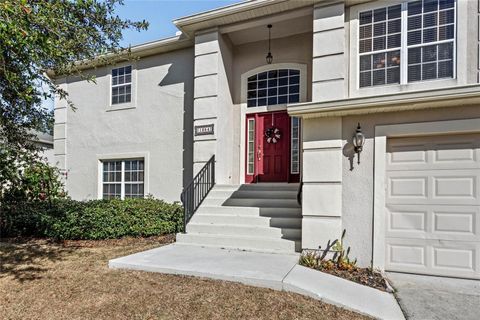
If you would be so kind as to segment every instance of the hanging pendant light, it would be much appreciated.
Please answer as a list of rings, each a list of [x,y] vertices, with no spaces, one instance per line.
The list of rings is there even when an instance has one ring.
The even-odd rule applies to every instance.
[[[266,57],[266,60],[267,64],[271,64],[273,61],[273,55],[271,53],[271,31],[272,25],[270,24],[267,26],[269,31],[268,46],[268,53]]]

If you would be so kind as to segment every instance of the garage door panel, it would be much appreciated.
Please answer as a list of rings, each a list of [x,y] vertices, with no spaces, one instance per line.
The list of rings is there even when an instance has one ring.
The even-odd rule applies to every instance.
[[[476,136],[448,136],[448,142],[439,142],[437,137],[412,138],[404,139],[389,139],[389,144],[387,147],[387,165],[390,171],[398,170],[403,171],[406,169],[413,170],[440,169],[450,170],[454,167],[464,169],[480,169],[480,142]]]
[[[388,171],[386,175],[386,202],[393,204],[432,204],[455,205],[480,205],[480,192],[479,188],[480,180],[480,170],[474,170],[470,169],[462,170],[442,170],[404,171]]]
[[[458,206],[426,205],[387,205],[386,210],[386,233],[388,237],[396,238],[417,239],[430,239],[464,241],[476,241],[480,243],[480,208],[477,206]]]
[[[392,271],[399,271],[426,274],[431,274],[447,276],[466,277],[480,279],[480,274],[479,270],[480,266],[479,257],[479,251],[474,243],[458,243],[454,241],[434,240],[424,240],[420,241],[413,239],[388,239],[386,246],[386,269]]]
[[[426,146],[421,144],[407,144],[405,145],[397,145],[391,148],[387,160],[387,164],[391,167],[397,166],[412,165],[424,165],[428,163],[428,156]]]
[[[388,139],[387,144],[386,166],[385,253],[385,266],[386,270],[480,279],[480,134],[472,135],[437,136],[395,139]]]

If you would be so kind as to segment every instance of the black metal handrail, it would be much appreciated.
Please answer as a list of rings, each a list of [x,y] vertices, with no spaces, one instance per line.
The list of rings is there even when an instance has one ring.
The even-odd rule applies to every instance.
[[[184,209],[184,225],[183,232],[186,232],[186,226],[195,212],[196,211],[215,184],[215,155],[213,155],[202,168],[189,184],[185,188],[181,195],[181,199]]]

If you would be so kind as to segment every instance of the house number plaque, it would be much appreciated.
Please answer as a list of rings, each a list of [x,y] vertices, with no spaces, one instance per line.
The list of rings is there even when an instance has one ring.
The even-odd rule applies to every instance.
[[[194,132],[195,136],[207,135],[211,135],[214,134],[214,124],[210,124],[206,125],[202,125],[196,126],[194,128]]]

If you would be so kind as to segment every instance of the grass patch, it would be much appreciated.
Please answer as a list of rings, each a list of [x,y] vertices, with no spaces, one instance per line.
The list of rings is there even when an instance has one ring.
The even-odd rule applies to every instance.
[[[191,277],[132,271],[112,270],[107,265],[109,259],[160,246],[174,241],[172,235],[140,239],[130,238],[115,240],[91,241],[72,241],[54,242],[46,240],[24,239],[0,240],[0,313],[3,319],[266,319],[369,319],[355,313],[296,294],[253,287],[235,283],[202,279]]]

